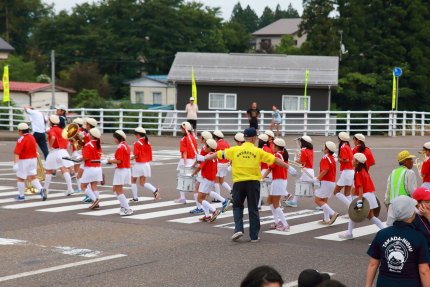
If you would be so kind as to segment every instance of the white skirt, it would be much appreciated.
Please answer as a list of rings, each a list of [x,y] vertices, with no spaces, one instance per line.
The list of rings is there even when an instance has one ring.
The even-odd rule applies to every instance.
[[[133,165],[131,173],[133,178],[134,177],[137,178],[142,176],[147,178],[151,177],[151,168],[149,162],[141,163],[143,162],[138,162]]]
[[[219,163],[217,166],[217,172],[216,176],[219,177],[226,177],[228,173],[228,168],[229,164],[227,163]]]
[[[72,156],[74,158],[81,158],[82,156],[82,150],[75,150],[77,151],[73,151]]]
[[[374,209],[378,207],[378,203],[376,199],[375,193],[373,192],[366,192],[368,193],[363,193],[363,197],[367,199],[365,200],[368,200],[370,207],[370,209]],[[353,196],[353,199],[358,198],[358,196]]]
[[[16,173],[16,175],[18,178],[25,179],[29,176],[33,176],[37,174],[37,158],[33,158],[29,159],[20,159],[18,162],[18,169]]]
[[[266,173],[267,169],[263,169],[262,171],[261,169],[261,174],[262,176]],[[272,179],[272,173],[269,173],[267,176],[267,178]]]
[[[101,182],[103,180],[102,169],[101,167],[85,167],[83,173],[81,180],[80,179],[81,183]]]
[[[348,169],[344,169],[346,170],[341,171],[339,180],[337,181],[337,185],[340,186],[352,186],[354,182],[354,170]]]
[[[335,182],[327,181],[321,181],[321,186],[315,192],[314,191],[315,197],[322,198],[330,198],[333,194],[334,189],[336,185],[336,183]]]
[[[114,174],[113,181],[113,185],[131,185],[131,173],[130,168],[116,168]]]
[[[214,181],[211,181],[205,178],[202,178],[201,182],[200,180],[199,191],[200,193],[209,194],[211,191],[214,185]]]
[[[49,152],[47,158],[46,157],[45,168],[47,170],[56,170],[62,167],[68,168],[73,166],[74,162],[68,160],[64,160],[61,158],[66,157],[70,157],[66,149],[54,149],[50,151]]]
[[[310,174],[313,177],[309,177],[303,170],[302,173],[302,174],[300,178],[299,177],[299,181],[313,181],[314,174],[314,170],[310,168],[304,168],[302,169],[307,171],[306,172]]]
[[[270,192],[270,195],[275,196],[285,196],[288,194],[287,189],[287,182],[289,181],[282,179],[276,179],[272,181]]]

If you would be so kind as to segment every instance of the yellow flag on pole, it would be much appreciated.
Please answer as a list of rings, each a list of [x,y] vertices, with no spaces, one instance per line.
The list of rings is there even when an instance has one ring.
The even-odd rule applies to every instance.
[[[9,102],[10,100],[10,94],[9,77],[9,70],[7,64],[5,67],[4,65],[4,70],[2,82],[3,86],[3,102]]]
[[[304,110],[307,110],[307,88],[309,76],[309,70],[306,70],[305,75],[305,80],[304,97]]]
[[[198,102],[197,93],[197,89],[195,79],[194,73],[194,69],[192,66],[192,96],[194,99],[194,103],[197,104]]]
[[[396,78],[394,72],[393,73],[393,79],[392,96],[392,110],[394,110],[396,105]]]

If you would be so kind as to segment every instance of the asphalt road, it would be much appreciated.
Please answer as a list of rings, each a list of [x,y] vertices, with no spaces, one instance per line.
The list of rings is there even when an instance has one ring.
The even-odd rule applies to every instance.
[[[171,202],[179,195],[176,189],[176,166],[179,156],[177,151],[179,138],[169,137],[151,137],[154,153],[151,183],[160,188],[162,200],[154,203],[148,190],[139,189],[140,201],[132,206],[135,210],[134,216],[124,218],[117,214],[119,206],[111,190],[113,167],[104,167],[107,183],[101,188],[103,197],[100,211],[92,211],[80,201],[83,195],[64,196],[65,183],[59,172],[51,185],[52,190],[49,200],[43,203],[38,196],[30,197],[24,202],[14,202],[10,200],[17,194],[15,176],[11,168],[15,134],[0,134],[0,172],[0,286],[237,286],[249,270],[259,265],[266,264],[273,266],[283,275],[285,282],[295,281],[303,269],[312,268],[325,272],[334,273],[333,277],[349,286],[363,286],[369,259],[366,252],[376,230],[367,220],[359,225],[357,231],[361,236],[349,241],[337,241],[335,233],[347,230],[347,219],[340,217],[334,226],[326,227],[318,226],[315,222],[322,219],[322,214],[316,211],[312,198],[301,199],[298,208],[283,208],[291,228],[291,233],[268,233],[271,212],[263,207],[261,242],[251,244],[246,229],[244,238],[236,243],[230,241],[233,220],[231,210],[212,223],[200,223],[197,216],[187,213],[196,206],[192,202],[178,205]],[[387,177],[390,171],[397,166],[396,156],[399,151],[407,148],[415,155],[426,140],[422,137],[368,137],[367,142],[374,152],[377,165],[370,170],[376,186],[378,196],[382,202]],[[110,135],[103,135],[104,153],[112,154],[116,148]],[[338,212],[345,214],[346,208],[336,197],[328,202]],[[315,151],[319,151],[326,140],[335,140],[335,137],[314,137]],[[286,139],[289,148],[296,149],[291,136]],[[315,158],[316,168],[323,153],[317,152]],[[288,190],[293,191],[293,177],[289,181]],[[386,212],[383,207],[380,218],[385,222]],[[129,137],[129,145],[134,141]],[[131,196],[129,188],[126,193]],[[232,143],[231,137],[226,140]],[[285,286],[296,286],[292,283]],[[193,199],[190,193],[188,199]]]

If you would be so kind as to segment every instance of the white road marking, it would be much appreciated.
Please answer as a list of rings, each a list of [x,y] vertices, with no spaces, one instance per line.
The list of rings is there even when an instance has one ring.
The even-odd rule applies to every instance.
[[[23,240],[14,239],[4,238],[0,238],[0,245],[23,245],[27,243],[27,241]]]
[[[67,264],[64,264],[52,267],[26,272],[16,274],[2,277],[0,277],[0,282],[31,276],[59,270],[75,267],[83,265],[95,263],[110,260],[119,258],[127,256],[128,255],[122,254],[114,254],[116,255],[112,255],[98,258],[81,261]]]
[[[354,238],[356,238],[376,233],[380,230],[376,225],[372,224],[370,225],[369,225],[357,228],[354,228],[353,232]],[[338,235],[343,233],[346,231],[341,232],[333,233],[321,236],[315,237],[317,239],[329,240],[334,241],[344,241],[349,239],[343,239],[338,237]],[[383,224],[387,224],[384,221]]]
[[[41,196],[37,194],[33,194],[35,195],[25,195],[25,201],[32,200],[42,200]],[[49,198],[66,197],[63,193],[56,193],[54,194],[49,194]],[[1,203],[17,202],[16,201],[14,198],[8,198],[6,199],[1,199],[0,202]],[[17,195],[18,195],[18,191],[13,191],[15,192],[9,192],[11,193],[10,196]],[[4,193],[0,193],[2,196],[3,194]],[[9,193],[8,191],[7,193]]]
[[[283,284],[282,287],[293,287],[298,286],[298,281],[296,280],[297,281],[293,281],[286,283]],[[326,273],[330,275],[330,277],[332,277],[336,274],[335,273],[323,272],[319,272],[322,273]]]
[[[64,246],[57,246],[52,250],[55,252],[61,253],[61,254],[77,256],[90,258],[99,256],[102,252],[100,251],[87,249],[83,249],[74,247]]]
[[[329,228],[331,226],[324,225],[322,225],[318,223],[320,221],[312,221],[314,222],[310,222],[297,225],[292,225],[289,232],[288,232],[273,230],[263,232],[266,233],[281,235],[287,236],[296,234],[306,232],[323,228]],[[343,224],[348,222],[348,219],[343,219],[345,218],[338,217],[336,221],[331,225],[332,226]]]

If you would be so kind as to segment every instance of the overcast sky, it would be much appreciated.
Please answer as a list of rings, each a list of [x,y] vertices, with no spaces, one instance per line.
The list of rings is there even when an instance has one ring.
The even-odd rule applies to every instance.
[[[266,6],[268,6],[273,9],[275,8],[278,3],[280,4],[282,9],[287,9],[289,3],[292,3],[293,7],[298,10],[300,16],[302,12],[302,0],[244,0],[240,0],[241,5],[245,8],[248,5],[260,16]],[[234,5],[239,1],[237,0],[199,0],[195,2],[200,2],[207,6],[216,7],[221,7],[222,15],[225,19],[229,19]],[[97,2],[99,1],[87,0],[43,0],[45,3],[54,4],[57,12],[64,9],[69,10],[76,4],[81,4],[87,2],[91,3],[93,2]]]

